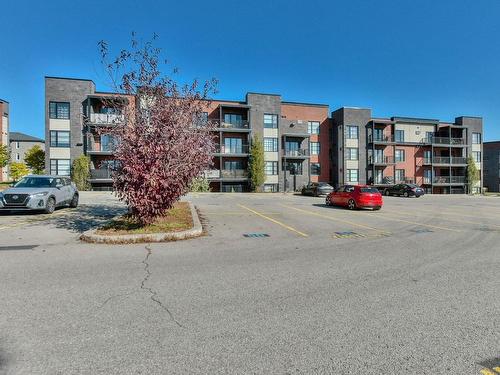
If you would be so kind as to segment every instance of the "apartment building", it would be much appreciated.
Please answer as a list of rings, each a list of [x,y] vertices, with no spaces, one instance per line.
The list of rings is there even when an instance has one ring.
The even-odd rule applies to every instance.
[[[472,155],[478,167],[482,172],[482,119],[477,117],[458,117],[451,123],[432,119],[410,118],[405,117],[373,118],[370,109],[344,107],[332,112],[332,152],[330,160],[332,168],[332,179],[335,184],[355,183],[381,186],[402,183],[415,183],[422,186],[429,193],[440,194],[463,193],[467,192],[467,156]],[[483,176],[474,188],[474,192],[481,192]]]
[[[36,145],[40,146],[41,150],[45,150],[45,141],[42,139],[22,133],[18,132],[10,132],[9,142],[10,146],[11,154],[11,162],[24,162],[26,152]]]
[[[500,192],[500,141],[495,141],[493,142],[486,142],[483,144],[484,156],[484,186],[488,191],[493,192]]]
[[[5,146],[9,146],[9,104],[7,101],[0,99],[0,144]],[[8,167],[3,167],[5,168],[0,168],[0,182],[4,181],[8,181]]]

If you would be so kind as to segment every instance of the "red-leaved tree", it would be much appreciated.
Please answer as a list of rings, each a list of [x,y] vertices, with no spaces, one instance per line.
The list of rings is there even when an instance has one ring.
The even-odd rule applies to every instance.
[[[133,34],[130,50],[122,50],[115,59],[108,63],[109,48],[104,40],[99,43],[102,60],[115,86],[115,90],[133,99],[119,110],[124,114],[124,122],[113,130],[113,135],[117,141],[114,151],[114,157],[117,163],[113,176],[114,188],[119,199],[123,200],[129,207],[131,214],[143,224],[149,224],[167,212],[182,195],[186,193],[192,180],[200,175],[212,166],[212,153],[216,150],[212,132],[214,127],[211,122],[203,121],[203,111],[208,104],[208,94],[215,92],[216,83],[214,79],[206,82],[200,87],[197,82],[181,85],[170,76],[164,75],[160,68],[167,64],[160,59],[161,50],[153,46],[153,42],[139,43]]]

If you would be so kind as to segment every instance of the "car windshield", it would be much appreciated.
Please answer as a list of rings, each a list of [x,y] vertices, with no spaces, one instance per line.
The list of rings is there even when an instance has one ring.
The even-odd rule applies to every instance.
[[[369,187],[365,187],[360,189],[362,193],[379,193],[378,189],[376,188]]]
[[[55,180],[54,178],[44,177],[25,177],[15,184],[14,187],[19,188],[45,188],[52,187]]]

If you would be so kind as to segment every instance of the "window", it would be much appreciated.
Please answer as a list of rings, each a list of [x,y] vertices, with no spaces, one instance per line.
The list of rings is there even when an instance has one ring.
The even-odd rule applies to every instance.
[[[308,121],[308,133],[311,134],[319,134],[320,130],[320,122],[318,121]]]
[[[320,153],[320,143],[318,142],[310,142],[310,147],[311,155],[319,155]]]
[[[16,161],[19,161],[20,159],[20,154],[18,153],[16,153]]]
[[[283,162],[283,170],[289,171],[290,175],[302,175],[302,162],[300,161],[295,162],[287,161],[285,166],[285,162]]]
[[[311,171],[311,175],[320,175],[321,173],[320,164],[318,163],[311,163],[310,165]]]
[[[401,182],[403,182],[405,178],[405,170],[403,169],[396,169],[395,173],[395,177],[396,183]]]
[[[235,125],[241,125],[243,124],[242,115],[240,114],[235,114],[228,113],[224,114],[224,122],[227,123]]]
[[[52,119],[69,119],[70,117],[70,103],[64,102],[49,102],[49,118]]]
[[[265,191],[263,192],[277,192],[278,190],[278,184],[264,184],[263,190]]]
[[[473,131],[472,136],[472,144],[481,144],[481,133],[474,133]]]
[[[278,162],[274,161],[266,161],[265,164],[264,170],[266,175],[277,175],[278,173]]]
[[[265,137],[264,140],[264,151],[267,152],[277,152],[278,150],[278,139],[276,138],[269,138]]]
[[[277,128],[278,126],[278,116],[274,114],[264,114],[264,128]]]
[[[242,153],[243,151],[242,139],[240,138],[225,138],[224,141],[224,148],[223,153],[229,154],[230,153],[236,154],[237,153]]]
[[[404,130],[396,130],[395,133],[395,141],[401,143],[405,141],[404,132]]]
[[[346,148],[345,150],[346,160],[358,160],[358,148]]]
[[[481,152],[473,151],[472,154],[473,158],[476,163],[480,163],[481,161]]]
[[[396,149],[395,152],[395,161],[398,162],[404,162],[405,160],[405,152],[404,150]]]
[[[243,166],[243,162],[241,161],[224,161],[224,169],[227,170],[240,170],[244,169]]]
[[[70,147],[70,132],[68,131],[50,131],[50,147]]]
[[[358,126],[353,126],[347,125],[346,128],[346,138],[351,139],[358,139],[359,137],[359,135]]]
[[[347,169],[346,178],[347,178],[347,182],[358,182],[358,170],[356,169]]]
[[[50,174],[52,175],[69,176],[70,174],[70,159],[50,159]]]
[[[426,141],[428,142],[432,142],[433,137],[434,133],[432,132],[428,132],[427,130],[426,135]]]
[[[20,142],[17,141],[16,144],[16,149],[19,149],[20,147]]]

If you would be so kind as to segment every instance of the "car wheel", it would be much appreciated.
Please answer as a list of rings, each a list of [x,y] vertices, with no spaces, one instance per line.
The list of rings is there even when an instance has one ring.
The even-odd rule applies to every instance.
[[[75,194],[72,199],[69,206],[72,208],[76,208],[78,205],[79,199],[79,195],[77,194]]]
[[[53,213],[55,209],[56,203],[54,198],[50,197],[47,201],[46,206],[44,212],[44,213],[48,214],[52,214]]]
[[[409,193],[407,192],[406,192],[402,195],[404,195],[404,197],[408,198],[409,197]]]
[[[351,198],[348,202],[348,207],[350,210],[354,210],[356,208],[356,204],[354,200],[352,199]]]
[[[376,212],[377,211],[381,209],[381,207],[379,206],[377,206],[373,208]]]

